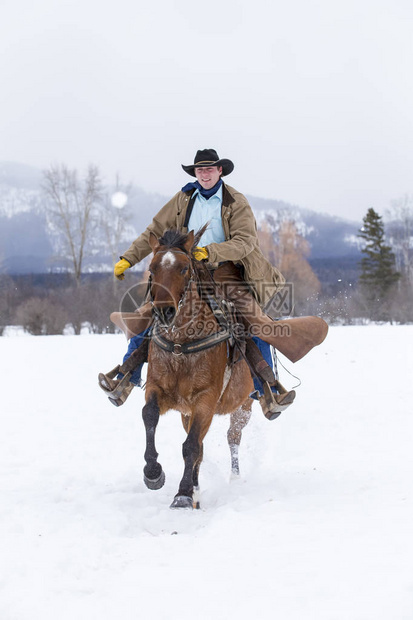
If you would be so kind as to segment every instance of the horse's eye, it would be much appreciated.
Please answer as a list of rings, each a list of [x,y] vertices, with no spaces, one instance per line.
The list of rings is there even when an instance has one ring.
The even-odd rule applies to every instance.
[[[186,266],[181,269],[181,274],[184,275],[188,272],[189,266]]]

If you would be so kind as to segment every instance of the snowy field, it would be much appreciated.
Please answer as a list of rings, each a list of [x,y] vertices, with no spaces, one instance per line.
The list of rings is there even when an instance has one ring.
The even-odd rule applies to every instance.
[[[202,510],[173,512],[169,507],[184,469],[180,450],[184,437],[179,414],[171,411],[159,421],[157,446],[167,483],[160,491],[148,491],[142,480],[144,436],[140,414],[144,394],[136,389],[124,406],[116,410],[97,386],[97,372],[111,369],[125,350],[124,336],[0,337],[1,386],[0,620],[95,620],[178,619],[383,620],[411,620],[413,616],[413,362],[413,326],[332,327],[326,342],[298,363],[285,365],[303,380],[294,405],[277,420],[269,423],[255,403],[251,422],[245,430],[240,452],[241,478],[230,482],[229,450],[226,443],[227,418],[216,418],[205,443],[205,458],[200,477]],[[281,369],[281,378],[289,388],[296,382]]]

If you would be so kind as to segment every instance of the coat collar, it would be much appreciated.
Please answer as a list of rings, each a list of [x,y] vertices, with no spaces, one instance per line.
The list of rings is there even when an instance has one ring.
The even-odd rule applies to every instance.
[[[234,197],[233,196],[224,181],[222,184],[222,206],[223,208],[227,208],[231,206],[235,201]],[[190,190],[186,192],[183,193],[186,195],[191,198],[196,190]]]
[[[226,208],[228,207],[235,202],[235,200],[225,183],[223,183],[223,185],[222,206]]]

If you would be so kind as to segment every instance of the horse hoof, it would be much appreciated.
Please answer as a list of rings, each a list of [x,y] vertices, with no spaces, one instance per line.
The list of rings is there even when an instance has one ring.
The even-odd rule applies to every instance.
[[[165,474],[162,470],[160,476],[156,479],[150,479],[144,475],[144,480],[145,484],[149,489],[153,490],[157,490],[163,487],[163,486],[165,482]]]
[[[193,501],[191,497],[180,495],[176,495],[170,507],[171,508],[173,509],[178,508],[189,509],[193,510]]]

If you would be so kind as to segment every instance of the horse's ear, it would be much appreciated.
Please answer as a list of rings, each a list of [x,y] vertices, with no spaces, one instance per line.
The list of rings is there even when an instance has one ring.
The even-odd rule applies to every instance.
[[[198,230],[194,236],[194,246],[198,246],[203,235],[206,231],[210,224],[210,221],[208,221]]]
[[[193,247],[194,243],[194,230],[192,230],[188,233],[187,238],[187,239],[184,245],[185,251],[188,253],[190,253]]]
[[[154,253],[159,246],[159,244],[157,236],[152,232],[150,232],[149,239],[149,243],[153,253]]]

